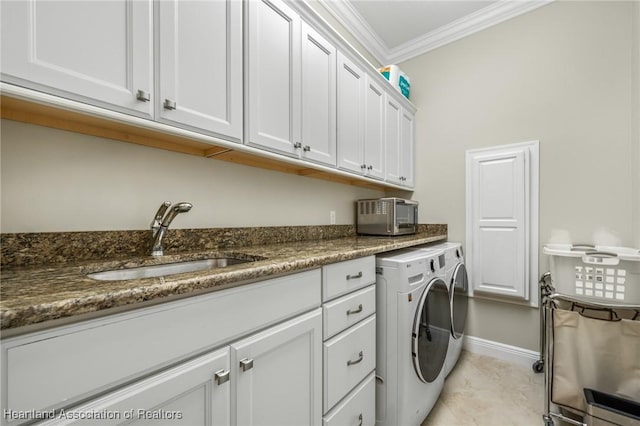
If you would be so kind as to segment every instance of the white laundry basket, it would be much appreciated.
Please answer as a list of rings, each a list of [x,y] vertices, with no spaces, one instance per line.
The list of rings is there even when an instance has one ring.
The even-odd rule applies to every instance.
[[[613,305],[621,305],[640,304],[640,250],[632,248],[584,245],[556,244],[548,244],[544,246],[543,252],[550,256],[550,267],[552,284],[556,292],[588,300],[596,301]]]

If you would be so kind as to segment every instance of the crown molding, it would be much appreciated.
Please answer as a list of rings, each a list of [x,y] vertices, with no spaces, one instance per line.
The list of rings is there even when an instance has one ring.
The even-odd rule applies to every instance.
[[[395,48],[391,49],[385,44],[359,13],[348,1],[324,0],[318,0],[380,63],[386,64],[403,62],[425,53],[502,22],[533,10],[550,3],[555,0],[502,0],[495,3],[428,33],[407,42]]]
[[[352,5],[349,1],[323,0],[318,0],[332,16],[355,37],[357,41],[365,47],[377,61],[384,65],[389,63],[388,59],[391,53],[390,50],[383,41],[362,16]]]

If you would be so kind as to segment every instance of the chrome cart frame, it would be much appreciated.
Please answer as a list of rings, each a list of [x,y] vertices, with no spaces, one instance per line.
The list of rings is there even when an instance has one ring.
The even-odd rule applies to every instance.
[[[552,411],[552,400],[553,348],[553,340],[554,336],[553,325],[553,309],[563,309],[559,307],[559,302],[566,302],[586,309],[615,311],[616,309],[636,311],[635,319],[640,318],[640,305],[614,304],[606,304],[595,301],[590,301],[559,293],[555,293],[550,281],[550,276],[548,272],[540,279],[541,287],[541,294],[545,293],[541,301],[541,321],[543,326],[541,329],[541,343],[544,343],[544,349],[541,353],[541,359],[534,364],[533,369],[537,372],[536,366],[541,364],[540,371],[544,370],[545,374],[544,380],[545,388],[545,395],[543,421],[545,426],[553,426],[556,419],[578,426],[587,426],[587,424],[577,420],[568,417],[560,413]]]
[[[545,350],[546,328],[545,326],[546,322],[546,312],[544,308],[547,297],[553,293],[553,288],[551,282],[551,272],[546,272],[540,277],[539,284],[539,302],[540,306],[539,310],[540,322],[540,337],[539,350],[540,358],[532,366],[533,371],[536,373],[543,373],[545,366]]]

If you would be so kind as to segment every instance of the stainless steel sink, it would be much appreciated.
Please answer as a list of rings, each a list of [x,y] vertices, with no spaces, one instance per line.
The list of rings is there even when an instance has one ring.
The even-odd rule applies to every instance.
[[[125,280],[156,277],[219,268],[231,265],[249,262],[251,260],[247,260],[232,258],[214,258],[212,259],[206,259],[165,264],[136,267],[98,272],[87,274],[88,277],[97,280]]]

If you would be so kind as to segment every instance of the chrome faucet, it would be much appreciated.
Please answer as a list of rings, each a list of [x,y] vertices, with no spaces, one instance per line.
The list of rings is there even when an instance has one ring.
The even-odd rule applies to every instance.
[[[163,246],[162,244],[163,238],[169,226],[178,214],[187,212],[191,210],[192,204],[184,202],[178,203],[171,206],[171,201],[165,201],[159,208],[154,217],[151,223],[152,239],[152,243],[150,253],[153,256],[163,256]]]

